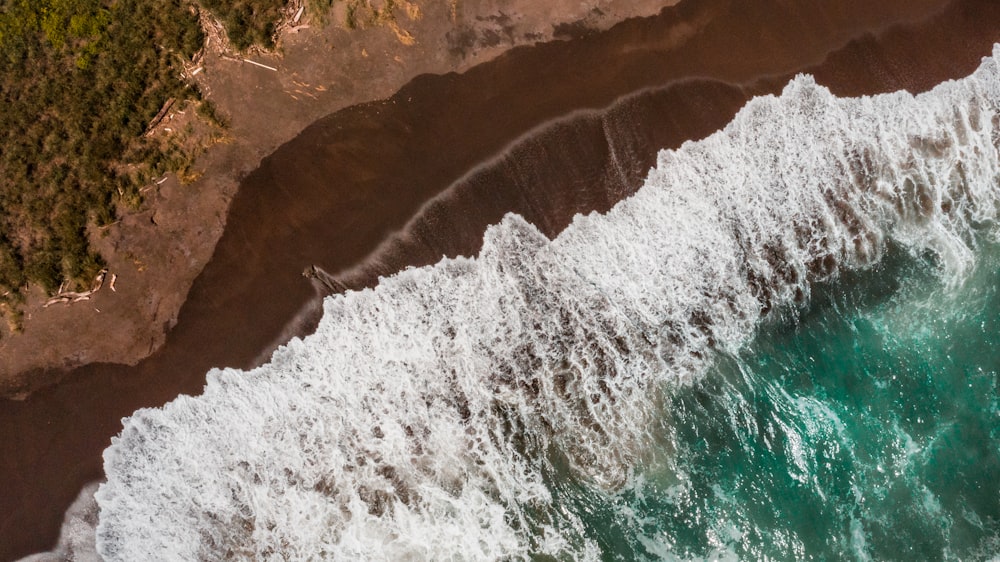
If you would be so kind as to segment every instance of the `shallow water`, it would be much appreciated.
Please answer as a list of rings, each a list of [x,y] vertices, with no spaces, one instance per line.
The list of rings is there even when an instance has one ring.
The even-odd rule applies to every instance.
[[[1000,347],[995,336],[1000,325],[1000,247],[992,243],[978,249],[979,266],[960,286],[946,286],[931,259],[914,258],[897,249],[882,265],[823,285],[814,294],[813,305],[767,323],[752,343],[737,355],[719,355],[702,381],[668,391],[659,429],[663,454],[640,470],[621,493],[605,494],[576,482],[560,481],[552,487],[567,510],[583,514],[588,534],[599,539],[604,560],[631,560],[672,558],[937,560],[987,558],[1000,549]]]

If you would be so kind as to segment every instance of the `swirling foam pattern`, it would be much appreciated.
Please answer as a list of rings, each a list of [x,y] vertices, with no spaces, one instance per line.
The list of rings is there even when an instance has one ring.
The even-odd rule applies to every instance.
[[[809,300],[812,283],[877,263],[890,245],[937,257],[943,278],[956,284],[974,267],[975,230],[997,223],[1000,127],[1000,48],[973,75],[917,96],[901,93],[856,99],[838,99],[808,76],[794,78],[781,95],[753,99],[722,132],[662,154],[641,190],[605,215],[580,216],[552,242],[516,215],[487,230],[479,257],[444,260],[435,266],[404,271],[367,290],[328,298],[316,334],[289,342],[265,365],[252,371],[211,371],[204,394],[135,413],[104,455],[108,481],[99,490],[98,550],[109,560],[253,558],[416,560],[524,559],[542,554],[575,559],[597,559],[602,549],[585,528],[581,514],[553,502],[551,480],[567,476],[610,494],[627,486],[635,468],[663,449],[654,426],[665,416],[663,390],[698,379],[716,351],[733,352],[746,345],[765,315]]]

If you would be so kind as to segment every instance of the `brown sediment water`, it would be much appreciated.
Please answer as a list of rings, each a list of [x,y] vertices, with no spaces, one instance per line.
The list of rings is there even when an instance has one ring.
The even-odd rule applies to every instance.
[[[476,254],[485,228],[507,212],[519,212],[552,237],[578,212],[604,211],[637,188],[659,149],[704,136],[725,125],[750,96],[779,90],[794,72],[807,71],[842,96],[901,89],[924,90],[945,79],[969,75],[1000,37],[1000,6],[990,0],[845,1],[841,2],[703,0],[683,2],[653,18],[627,21],[603,33],[513,51],[463,74],[419,77],[388,100],[351,107],[321,120],[270,156],[242,184],[213,257],[195,283],[164,348],[135,367],[90,364],[22,402],[0,402],[0,479],[0,559],[10,559],[48,548],[55,542],[64,511],[85,482],[101,478],[101,452],[121,427],[120,420],[138,408],[158,406],[182,393],[199,393],[210,367],[249,367],[288,335],[307,332],[317,319],[308,307],[318,299],[314,286],[300,275],[305,267],[317,264],[350,288],[366,287],[405,266],[434,263],[443,255]]]

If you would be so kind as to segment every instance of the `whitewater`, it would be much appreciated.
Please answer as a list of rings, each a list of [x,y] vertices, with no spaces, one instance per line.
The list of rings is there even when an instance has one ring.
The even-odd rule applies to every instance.
[[[162,408],[137,410],[104,454],[107,481],[95,495],[100,508],[96,548],[108,560],[220,559],[523,560],[544,556],[594,561],[603,555],[580,513],[553,499],[553,482],[570,478],[609,496],[635,487],[637,469],[672,451],[660,428],[671,421],[665,393],[698,380],[721,353],[739,353],[766,320],[807,305],[816,284],[877,265],[891,246],[933,259],[944,285],[957,286],[976,268],[976,250],[983,239],[995,240],[1000,199],[1000,46],[973,75],[915,96],[904,92],[861,98],[838,99],[809,76],[799,75],[779,95],[753,98],[721,132],[661,153],[640,190],[604,215],[578,216],[554,241],[514,214],[486,231],[479,257],[450,259],[383,278],[377,288],[328,297],[317,332],[279,348],[268,363],[251,371],[213,370],[200,397],[181,396]]]

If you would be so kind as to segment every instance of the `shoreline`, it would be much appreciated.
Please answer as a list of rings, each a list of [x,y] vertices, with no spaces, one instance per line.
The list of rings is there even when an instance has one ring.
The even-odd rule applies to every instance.
[[[812,49],[802,48],[791,35],[761,47],[738,64],[731,55],[776,7],[747,8],[720,24],[721,1],[696,7],[683,4],[649,20],[630,20],[605,33],[513,51],[461,75],[420,76],[388,100],[347,108],[314,124],[262,161],[235,195],[225,230],[213,257],[195,283],[165,347],[135,368],[92,364],[22,402],[6,402],[2,411],[4,474],[14,491],[3,502],[2,558],[26,554],[52,541],[63,512],[84,482],[101,477],[100,452],[120,427],[119,419],[140,407],[159,405],[180,393],[198,393],[208,368],[222,364],[249,366],[286,333],[294,316],[317,297],[315,289],[300,276],[304,266],[317,265],[334,274],[367,262],[341,281],[350,288],[361,288],[404,265],[432,264],[442,254],[477,252],[484,222],[494,222],[498,212],[519,211],[550,235],[560,230],[576,211],[604,210],[634,189],[655,155],[650,146],[669,146],[710,133],[726,123],[748,97],[782,88],[790,73],[807,70],[840,95],[899,89],[925,90],[943,79],[968,74],[999,36],[982,21],[1000,21],[998,10],[985,2],[956,2],[937,19],[886,29],[885,14],[867,14],[879,37],[862,28],[828,30],[826,45],[812,32]],[[606,120],[558,120],[575,111],[595,111],[647,88],[607,113],[620,117],[622,137],[607,144]],[[370,255],[394,233],[400,234],[383,255]],[[604,68],[613,69],[596,78],[580,68]],[[813,12],[813,26],[834,16]],[[622,147],[633,147],[630,158],[620,159]],[[607,180],[617,177],[616,191],[607,191]],[[951,42],[957,28],[965,33],[960,42]],[[328,168],[316,171],[315,160],[322,158]],[[932,11],[941,3],[927,3],[921,8]],[[339,178],[343,184],[331,187],[329,177]],[[482,99],[483,92],[497,92],[492,99]],[[580,172],[580,163],[595,165]]]

